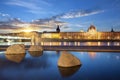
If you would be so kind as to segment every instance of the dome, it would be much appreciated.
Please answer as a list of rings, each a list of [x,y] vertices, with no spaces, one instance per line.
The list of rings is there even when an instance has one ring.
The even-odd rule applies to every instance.
[[[92,25],[88,28],[88,32],[95,31],[96,31],[96,27],[93,25]]]

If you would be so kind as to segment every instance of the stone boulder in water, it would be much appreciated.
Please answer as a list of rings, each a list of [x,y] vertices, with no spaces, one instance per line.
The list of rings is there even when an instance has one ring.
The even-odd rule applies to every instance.
[[[73,55],[69,53],[66,51],[62,51],[61,55],[58,61],[58,66],[61,67],[72,67],[81,65],[81,63],[79,59]]]
[[[28,53],[29,52],[31,56],[36,57],[41,56],[43,53],[43,48],[41,46],[33,45],[28,49]]]
[[[6,58],[10,61],[18,63],[22,61],[25,57],[25,54],[5,54]]]
[[[20,62],[24,59],[25,55],[25,45],[23,44],[15,44],[10,46],[9,46],[6,51],[5,55],[8,60],[19,63]]]
[[[15,44],[10,46],[7,48],[5,55],[6,54],[25,54],[25,45],[23,44]]]

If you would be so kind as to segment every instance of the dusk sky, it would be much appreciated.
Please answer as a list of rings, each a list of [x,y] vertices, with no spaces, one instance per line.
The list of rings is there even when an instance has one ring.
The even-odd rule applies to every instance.
[[[0,33],[12,32],[29,31],[40,31],[38,32],[47,31],[55,31],[57,25],[60,25],[61,27],[61,31],[80,31],[81,29],[85,31],[86,31],[91,24],[95,25],[96,26],[98,31],[110,31],[112,27],[116,31],[120,31],[120,0],[0,0]]]

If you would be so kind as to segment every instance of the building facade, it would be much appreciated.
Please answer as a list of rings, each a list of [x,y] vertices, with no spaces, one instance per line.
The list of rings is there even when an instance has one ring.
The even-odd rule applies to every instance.
[[[115,31],[109,32],[98,32],[95,26],[93,25],[92,25],[88,28],[87,32],[50,32],[42,33],[41,38],[56,39],[69,39],[78,40],[76,39],[85,40],[90,40],[88,39],[95,40],[101,40],[99,39],[103,40],[101,39],[108,40],[120,40],[120,32],[113,32]]]
[[[61,44],[70,45],[68,44],[80,45],[81,42],[87,42],[85,43],[92,42],[93,44],[93,41],[96,45],[96,41],[98,45],[99,44],[102,42],[106,42],[104,41],[108,42],[112,42],[115,41],[119,42],[117,43],[119,46],[120,42],[119,44],[120,40],[120,32],[117,32],[113,31],[113,28],[111,32],[98,32],[95,26],[93,25],[92,25],[88,28],[87,32],[56,32],[58,31],[54,32],[46,32],[41,34],[41,45],[48,45],[46,44],[53,45],[63,45]]]

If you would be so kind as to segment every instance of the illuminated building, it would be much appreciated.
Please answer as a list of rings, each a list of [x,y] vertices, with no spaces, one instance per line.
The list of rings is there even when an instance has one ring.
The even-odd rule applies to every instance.
[[[41,43],[44,44],[45,42],[46,46],[48,44],[52,45],[52,44],[56,45],[54,44],[59,45],[63,44],[66,45],[72,45],[73,42],[74,45],[78,45],[78,46],[82,44],[79,42],[83,41],[81,42],[85,42],[89,45],[95,45],[101,46],[99,45],[103,43],[100,41],[106,41],[109,43],[106,44],[110,45],[109,42],[108,41],[116,41],[120,42],[120,32],[115,32],[112,28],[111,32],[101,32],[97,31],[96,27],[93,25],[92,25],[88,28],[87,32],[60,32],[60,28],[58,32],[56,28],[56,32],[46,32],[41,34],[41,39],[42,39]],[[117,45],[120,44],[120,43],[116,43]],[[92,40],[92,44],[91,43]]]

